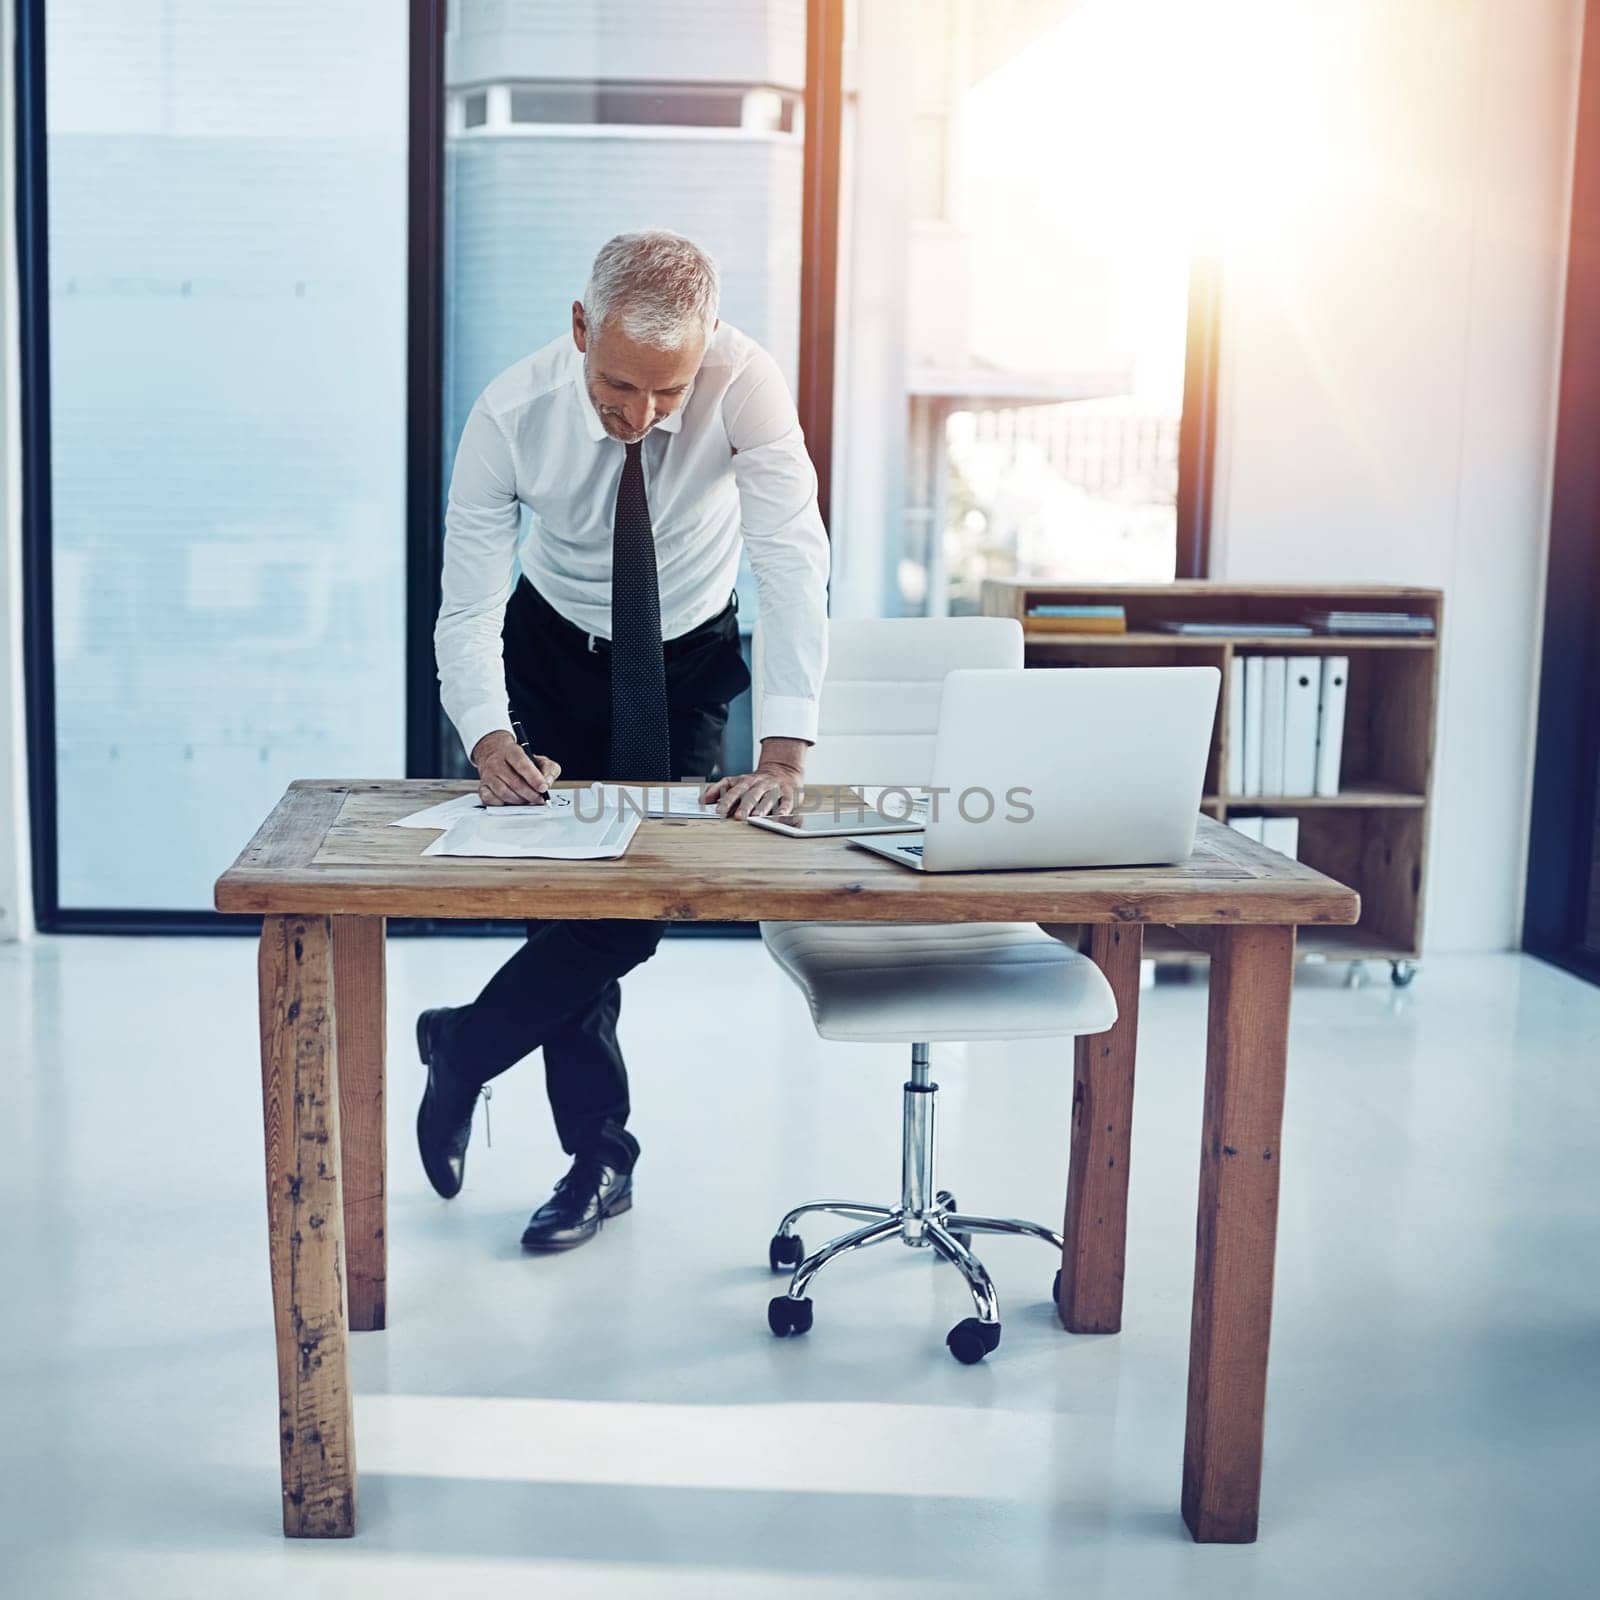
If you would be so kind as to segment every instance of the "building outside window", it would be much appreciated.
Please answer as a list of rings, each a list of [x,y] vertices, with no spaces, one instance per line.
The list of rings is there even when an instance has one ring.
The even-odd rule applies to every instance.
[[[1167,581],[1175,575],[1177,467],[1190,255],[1175,51],[1158,49],[1158,29],[1174,8],[1141,0],[858,0],[847,10],[838,408],[835,429],[835,615],[935,615],[976,610],[984,577],[1050,576],[1082,581]]]
[[[594,255],[609,236],[642,227],[670,227],[707,248],[722,272],[722,315],[770,351],[793,390],[798,372],[806,0],[759,0],[733,5],[707,0],[612,0],[577,8],[565,0],[463,0],[451,6],[446,37],[445,480],[468,412],[480,391],[500,370],[570,330],[570,304],[582,294]],[[748,709],[733,709],[726,756],[730,767],[749,760]],[[747,636],[759,613],[754,583],[741,569],[739,621]],[[449,734],[442,745],[456,760],[460,744]]]

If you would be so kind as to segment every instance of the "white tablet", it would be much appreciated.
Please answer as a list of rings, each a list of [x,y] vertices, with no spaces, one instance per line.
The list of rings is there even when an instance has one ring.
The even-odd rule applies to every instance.
[[[807,838],[893,833],[903,834],[923,830],[924,822],[920,816],[890,815],[869,808],[861,809],[846,807],[830,807],[783,817],[765,816],[749,819],[753,824],[790,837]]]

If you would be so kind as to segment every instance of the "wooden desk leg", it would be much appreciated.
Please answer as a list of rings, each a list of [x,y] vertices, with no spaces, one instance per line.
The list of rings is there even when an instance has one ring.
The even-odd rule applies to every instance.
[[[350,1536],[355,1530],[355,1459],[347,1354],[347,1331],[332,919],[313,916],[264,916],[259,955],[260,1020],[270,1252],[279,1382],[284,1534],[301,1537]]]
[[[335,916],[332,920],[343,1210],[348,1269],[349,1325],[352,1331],[382,1330],[386,1325],[385,1035],[386,1031],[385,920],[380,917]]]
[[[1075,1076],[1068,1188],[1063,1229],[1064,1247],[1057,1307],[1062,1323],[1070,1332],[1113,1333],[1121,1330],[1129,1163],[1143,929],[1141,924],[1093,924],[1088,931],[1087,952],[1103,970],[1115,994],[1119,1017],[1112,1029],[1099,1035],[1081,1036],[1075,1041]]]
[[[1250,1543],[1257,1537],[1286,1061],[1295,933],[1291,926],[1219,927],[1212,950],[1206,1070],[1182,1499],[1182,1515],[1196,1542]]]

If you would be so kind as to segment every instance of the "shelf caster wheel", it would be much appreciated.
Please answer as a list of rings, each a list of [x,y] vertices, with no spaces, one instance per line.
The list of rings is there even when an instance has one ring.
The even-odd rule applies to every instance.
[[[997,1347],[1001,1336],[1001,1325],[997,1323],[984,1323],[976,1318],[967,1318],[955,1325],[947,1335],[946,1343],[955,1359],[966,1365],[976,1364]]]
[[[769,1244],[769,1267],[775,1273],[790,1271],[804,1259],[804,1245],[799,1235],[774,1235]]]
[[[1408,960],[1396,960],[1391,962],[1391,982],[1397,988],[1409,987],[1416,977],[1418,968],[1415,962]]]
[[[768,1322],[773,1334],[778,1337],[797,1336],[811,1330],[813,1320],[813,1304],[808,1298],[795,1300],[785,1296],[779,1296],[770,1300],[768,1308]]]

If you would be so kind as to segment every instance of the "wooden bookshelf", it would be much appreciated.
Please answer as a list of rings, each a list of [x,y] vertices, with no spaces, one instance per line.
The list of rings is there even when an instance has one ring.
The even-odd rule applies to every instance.
[[[1409,982],[1421,951],[1438,702],[1442,593],[1437,589],[1379,586],[1253,586],[1185,580],[1168,585],[1105,585],[987,580],[982,594],[985,614],[1015,616],[1023,623],[1029,667],[1211,664],[1220,668],[1222,685],[1204,786],[1203,810],[1224,822],[1232,815],[1294,815],[1300,820],[1299,858],[1360,892],[1362,919],[1355,927],[1300,930],[1300,959],[1387,960],[1397,983]],[[1342,654],[1350,659],[1340,792],[1336,797],[1231,795],[1226,788],[1228,746],[1240,733],[1229,725],[1229,684],[1241,658],[1251,654]],[[1193,637],[1157,632],[1157,621],[1298,622],[1306,609],[1403,610],[1433,617],[1434,635],[1422,638],[1335,635],[1277,638],[1233,634]],[[1129,627],[1124,634],[1074,634],[1028,626],[1027,611],[1036,604],[1121,604]],[[1204,960],[1176,936],[1150,928],[1145,949],[1157,960]]]

